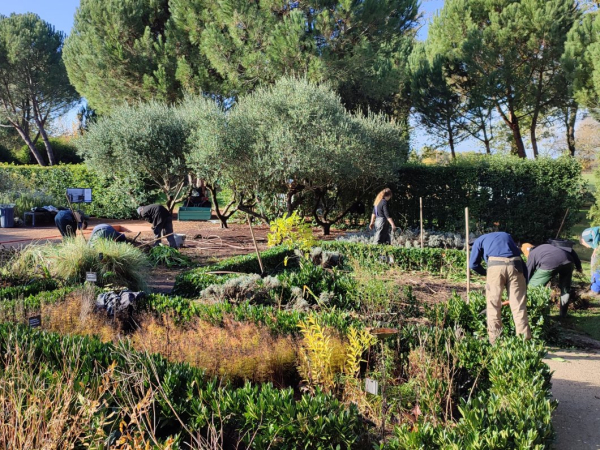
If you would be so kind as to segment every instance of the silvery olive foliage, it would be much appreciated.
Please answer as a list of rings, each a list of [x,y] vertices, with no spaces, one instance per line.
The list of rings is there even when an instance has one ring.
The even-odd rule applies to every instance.
[[[431,248],[464,249],[465,243],[464,236],[458,233],[446,232],[438,232],[431,230],[424,230],[424,247]],[[420,233],[419,229],[407,229],[403,230],[398,230],[392,236],[392,245],[407,248],[420,248]],[[347,234],[336,239],[339,241],[355,243],[374,244],[374,231],[367,231],[361,231]],[[482,233],[470,233],[469,240],[472,243]]]

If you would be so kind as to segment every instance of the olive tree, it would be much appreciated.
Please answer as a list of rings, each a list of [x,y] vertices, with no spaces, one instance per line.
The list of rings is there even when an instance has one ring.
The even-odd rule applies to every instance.
[[[186,157],[189,152],[189,138],[192,123],[179,108],[173,107],[161,102],[150,102],[133,106],[121,106],[115,109],[110,116],[103,116],[90,126],[88,131],[81,138],[80,151],[86,162],[92,169],[106,176],[115,178],[115,182],[125,182],[129,179],[138,182],[143,182],[165,194],[167,209],[172,210],[177,202],[181,202],[187,193],[184,189],[188,172]]]
[[[339,96],[326,85],[318,85],[303,79],[283,78],[271,87],[261,88],[241,99],[229,114],[224,143],[225,149],[221,154],[223,164],[227,166],[230,178],[236,180],[237,189],[254,202],[253,208],[241,202],[237,208],[266,220],[286,212],[290,213],[299,209],[311,215],[327,235],[332,224],[343,219],[353,207],[369,198],[372,192],[394,178],[396,168],[407,158],[408,148],[406,134],[403,129],[379,115],[352,114],[346,111]]]

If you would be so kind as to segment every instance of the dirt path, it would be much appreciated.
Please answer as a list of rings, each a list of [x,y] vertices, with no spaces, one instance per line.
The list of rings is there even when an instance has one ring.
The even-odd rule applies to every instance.
[[[558,399],[559,405],[553,416],[554,425],[557,435],[554,447],[557,450],[577,450],[600,449],[600,350],[580,350],[550,349],[545,361],[554,372],[552,378],[552,390],[554,398]]]

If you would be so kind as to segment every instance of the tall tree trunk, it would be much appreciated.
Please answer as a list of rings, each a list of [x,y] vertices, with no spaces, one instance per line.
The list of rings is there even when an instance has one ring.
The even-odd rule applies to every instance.
[[[518,156],[523,159],[527,158],[524,145],[520,129],[520,125],[517,116],[513,112],[509,112],[509,126],[511,129]]]
[[[56,165],[55,155],[49,140],[46,132],[44,128],[46,122],[47,114],[46,117],[42,117],[42,114],[39,108],[39,105],[36,99],[34,97],[33,102],[33,117],[36,124],[38,128],[38,131],[42,138],[48,157],[48,161],[50,166]]]
[[[452,160],[455,160],[456,158],[455,150],[454,137],[452,130],[451,122],[449,118],[447,120],[448,141],[450,147]]]
[[[31,152],[40,166],[46,166],[46,163],[29,136],[17,123],[11,122],[12,126],[16,129],[21,138],[25,141]]]
[[[538,150],[537,141],[536,131],[537,125],[538,115],[538,111],[536,110],[533,115],[530,127],[530,135],[533,153],[534,158],[537,158],[539,154]]]
[[[578,108],[578,104],[574,102],[570,106],[566,108],[564,114],[566,133],[567,143],[569,151],[571,156],[574,157],[576,148],[575,145],[575,127],[577,115]]]

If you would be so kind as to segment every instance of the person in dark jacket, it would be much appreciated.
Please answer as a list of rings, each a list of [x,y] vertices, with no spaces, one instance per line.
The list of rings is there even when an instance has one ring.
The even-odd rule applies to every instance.
[[[118,232],[115,228],[110,225],[106,224],[100,224],[93,228],[92,233],[88,242],[89,245],[93,245],[96,240],[100,238],[105,239],[112,240],[116,242],[127,242],[126,236],[122,233]]]
[[[385,188],[375,198],[373,211],[369,228],[372,230],[375,226],[375,233],[374,240],[376,244],[391,244],[391,235],[396,229],[393,219],[390,217],[388,209],[388,202],[392,196],[392,192],[389,188]]]
[[[531,334],[526,306],[526,285],[527,273],[525,265],[521,257],[521,252],[510,235],[504,232],[495,232],[480,236],[473,244],[469,265],[470,269],[486,277],[486,283],[487,323],[489,340],[493,344],[502,332],[501,310],[503,290],[507,289],[509,302],[513,317],[517,334],[522,335],[527,339],[531,339]],[[482,261],[486,262],[487,270],[481,266]]]
[[[77,229],[86,229],[88,216],[81,211],[72,211],[68,209],[58,211],[54,219],[57,227],[63,237],[75,237]]]
[[[558,276],[558,283],[561,291],[560,314],[561,317],[566,317],[570,297],[570,293],[573,270],[576,268],[579,272],[582,272],[582,264],[576,252],[571,247],[560,247],[548,244],[544,244],[537,246],[527,243],[522,245],[521,249],[527,258],[527,268],[529,275],[529,285],[534,287],[547,285],[555,276]]]
[[[153,245],[156,246],[161,242],[163,236],[166,236],[171,248],[177,248],[176,242],[173,233],[173,228],[172,215],[164,206],[157,204],[153,204],[145,206],[140,206],[137,210],[139,215],[147,222],[151,223],[153,232],[156,240]]]

